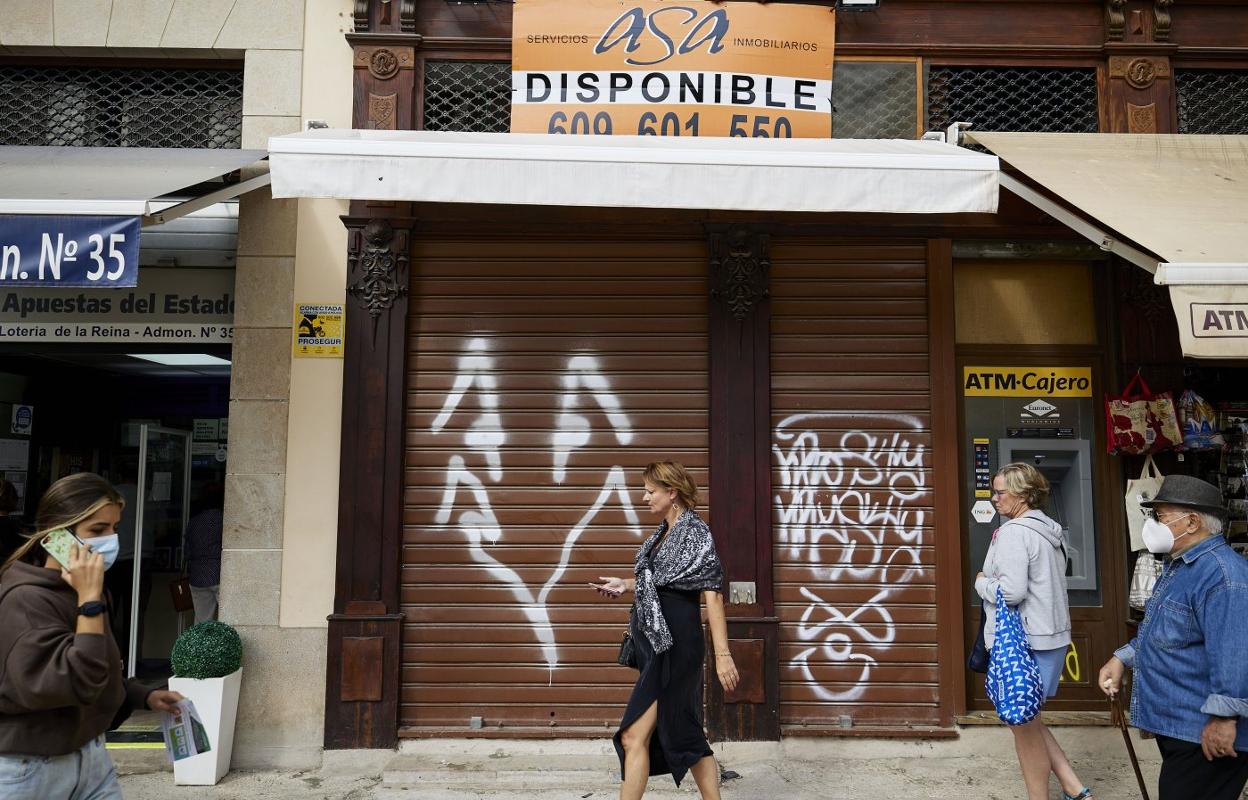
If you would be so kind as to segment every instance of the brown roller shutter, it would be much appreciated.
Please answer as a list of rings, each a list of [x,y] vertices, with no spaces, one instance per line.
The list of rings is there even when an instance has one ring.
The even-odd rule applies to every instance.
[[[482,716],[485,726],[531,735],[536,728],[613,725],[619,719],[635,673],[614,663],[627,615],[627,600],[602,600],[585,585],[603,575],[629,575],[636,546],[655,525],[641,499],[641,468],[653,458],[683,459],[705,487],[707,456],[706,254],[704,242],[424,240],[417,239],[412,261],[402,603],[404,614],[401,724],[407,736],[438,729],[468,730],[470,717]]]
[[[844,714],[863,724],[937,723],[937,646],[927,317],[926,252],[923,242],[835,245],[776,242],[772,249],[772,413],[775,591],[780,620],[781,722],[785,725],[835,726]]]

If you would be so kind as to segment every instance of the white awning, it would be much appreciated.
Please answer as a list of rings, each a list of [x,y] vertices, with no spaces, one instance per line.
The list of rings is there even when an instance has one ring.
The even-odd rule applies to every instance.
[[[487,204],[768,211],[925,213],[996,212],[998,159],[935,141],[792,139],[541,135],[324,129],[273,137],[268,141],[274,196]]]
[[[1025,183],[1003,174],[1002,184],[1105,248],[1154,273],[1156,284],[1167,285],[1177,320],[1184,355],[1207,358],[1248,358],[1248,136],[1095,134],[970,133],[967,138],[988,148],[1025,177]],[[1141,249],[1123,243],[1124,238]]]
[[[270,181],[267,173],[230,185],[171,207],[169,203],[157,200],[260,162],[266,156],[264,150],[0,146],[0,214],[28,215],[33,214],[119,216],[144,217],[144,224],[159,224],[263,186]]]
[[[1149,269],[1150,273],[1161,262],[1248,265],[1248,136],[1106,134],[982,133],[971,131],[966,136],[992,151],[1006,164],[1113,233],[1127,239],[1158,257]]]

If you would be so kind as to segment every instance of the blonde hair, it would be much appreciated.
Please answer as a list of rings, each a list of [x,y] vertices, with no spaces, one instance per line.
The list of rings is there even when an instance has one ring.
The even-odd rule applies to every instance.
[[[643,475],[645,481],[660,488],[675,490],[677,494],[678,504],[687,509],[695,509],[699,501],[699,493],[696,485],[683,465],[677,462],[669,461],[661,461],[648,464]]]
[[[1036,467],[1026,462],[1014,462],[1001,467],[996,474],[1003,478],[1006,491],[1022,498],[1030,509],[1040,509],[1048,500],[1050,493],[1050,487],[1048,481]]]
[[[35,517],[36,531],[8,558],[0,569],[1,573],[20,560],[42,563],[47,554],[39,543],[46,534],[59,528],[71,528],[89,518],[111,503],[124,509],[125,502],[123,496],[107,481],[97,474],[84,472],[69,475],[53,483],[41,498]]]

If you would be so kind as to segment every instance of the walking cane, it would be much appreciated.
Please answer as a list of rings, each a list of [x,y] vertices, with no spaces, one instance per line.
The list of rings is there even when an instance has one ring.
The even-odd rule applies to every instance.
[[[1150,800],[1146,786],[1128,729],[1126,717],[1117,694],[1109,697],[1111,721],[1121,731],[1140,790],[1143,800]]]

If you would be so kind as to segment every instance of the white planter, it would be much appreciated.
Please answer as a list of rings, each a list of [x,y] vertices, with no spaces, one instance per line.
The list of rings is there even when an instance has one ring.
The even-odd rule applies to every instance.
[[[231,759],[242,672],[241,668],[226,677],[209,679],[169,678],[169,689],[180,693],[193,702],[204,724],[212,750],[174,762],[175,785],[215,785],[229,770]]]

